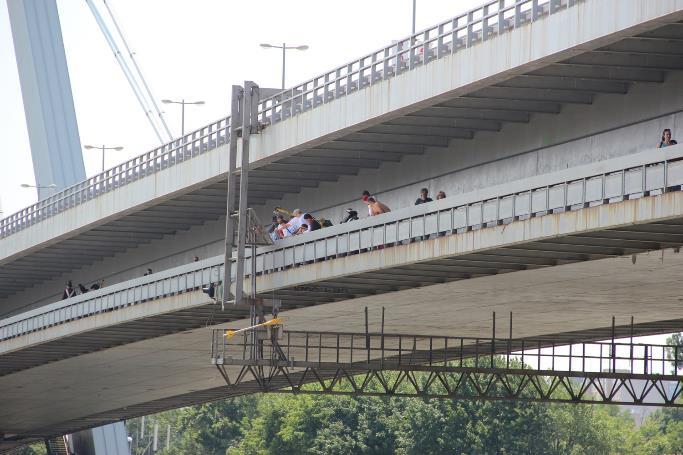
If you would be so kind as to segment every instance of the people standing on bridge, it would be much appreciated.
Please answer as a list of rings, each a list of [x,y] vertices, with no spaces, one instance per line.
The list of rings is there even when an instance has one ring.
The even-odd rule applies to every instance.
[[[302,210],[298,209],[294,209],[292,212],[292,218],[283,226],[278,227],[277,231],[281,238],[287,237],[291,235],[295,235],[298,233],[299,229],[304,222],[303,218],[304,214]]]
[[[344,218],[341,222],[342,223],[346,223],[350,221],[354,221],[359,219],[357,211],[356,211],[351,208],[347,208],[345,212],[346,212],[346,216]]]
[[[445,199],[446,197],[446,195],[444,191],[440,191],[437,193],[436,200]]]
[[[73,288],[72,281],[70,280],[66,282],[66,285],[63,293],[62,300],[70,298],[76,295],[76,291]]]
[[[372,197],[369,191],[368,190],[364,190],[362,193],[362,201],[367,204],[368,204],[368,216],[373,216],[372,213],[372,211],[369,204],[368,203],[369,198],[371,198]]]
[[[151,268],[148,268],[144,275],[142,276],[147,276],[153,274],[153,272]]]
[[[418,199],[416,200],[414,205],[419,205],[425,203],[431,202],[433,201],[429,196],[429,192],[427,188],[422,188],[420,191],[420,195]]]
[[[321,224],[315,219],[314,219],[310,213],[306,213],[303,218],[308,227],[308,232],[318,230],[322,228]]]
[[[671,129],[667,128],[665,129],[664,129],[662,133],[662,137],[660,142],[658,148],[662,148],[677,144],[676,140],[672,139],[672,134]]]
[[[367,206],[368,205],[370,216],[374,216],[389,212],[391,211],[389,207],[382,203],[377,201],[374,197],[369,197],[366,202]]]
[[[289,233],[286,229],[286,225],[288,221],[285,217],[281,215],[277,215],[275,221],[275,226],[271,234],[271,238],[276,241],[289,235]]]
[[[78,286],[80,293],[80,294],[84,294],[88,292],[88,289],[81,283],[79,283]]]

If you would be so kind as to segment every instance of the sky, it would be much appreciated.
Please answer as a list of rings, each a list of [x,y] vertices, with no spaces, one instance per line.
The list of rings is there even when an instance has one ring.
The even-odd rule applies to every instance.
[[[166,98],[206,101],[204,106],[187,106],[185,131],[190,131],[228,115],[230,86],[251,79],[263,87],[279,87],[281,83],[281,55],[277,49],[261,49],[258,44],[265,43],[311,46],[307,51],[290,51],[287,55],[287,86],[295,85],[410,34],[412,18],[412,0],[347,0],[341,3],[310,0],[262,0],[257,3],[229,0],[108,0],[110,5],[157,101]],[[125,147],[121,152],[108,152],[105,166],[109,167],[155,148],[158,141],[84,0],[57,0],[81,143]],[[4,142],[3,164],[0,168],[0,208],[7,216],[35,202],[38,198],[35,189],[20,188],[21,183],[35,184],[6,0],[0,0],[0,132]],[[479,6],[484,0],[417,0],[416,23],[419,30]],[[161,105],[172,133],[180,136],[180,106]],[[83,150],[87,176],[95,175],[101,168],[101,151]],[[105,10],[101,0],[95,0],[102,14]]]

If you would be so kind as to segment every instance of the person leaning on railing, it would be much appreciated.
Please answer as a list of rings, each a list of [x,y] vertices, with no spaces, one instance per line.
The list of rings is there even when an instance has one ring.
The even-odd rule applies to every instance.
[[[676,140],[672,139],[672,134],[671,129],[667,128],[665,129],[664,129],[662,133],[662,137],[660,142],[658,148],[662,148],[677,144]]]
[[[382,203],[377,201],[373,197],[369,197],[365,202],[368,206],[370,214],[370,216],[374,216],[389,212],[391,211],[389,207]]]
[[[417,200],[416,200],[414,205],[419,205],[425,203],[431,202],[433,201],[429,196],[429,190],[426,188],[422,188],[420,191],[420,195]]]
[[[72,282],[71,280],[70,280],[66,282],[65,290],[64,288],[62,299],[63,300],[70,298],[76,295],[76,292],[73,287]]]

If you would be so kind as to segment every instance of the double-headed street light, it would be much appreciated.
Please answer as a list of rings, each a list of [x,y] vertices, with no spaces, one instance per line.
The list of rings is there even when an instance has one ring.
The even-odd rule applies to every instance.
[[[185,105],[202,105],[206,103],[203,101],[186,102],[183,98],[181,101],[177,101],[166,99],[160,101],[165,104],[181,104],[181,137],[184,137],[185,113]]]
[[[38,185],[33,185],[25,183],[23,183],[19,185],[23,188],[34,188],[38,190],[38,200],[43,199],[48,196],[54,194],[54,191],[57,186],[56,184],[43,185],[37,184]],[[41,191],[39,190],[50,190],[48,194],[43,195],[42,199],[41,196]]]
[[[50,184],[46,186],[38,185],[32,185],[25,183],[23,183],[19,185],[23,188],[28,188],[47,189],[52,189],[57,187],[57,185],[55,184]]]
[[[292,46],[287,46],[285,42],[281,45],[276,45],[265,43],[259,45],[263,48],[271,48],[282,49],[282,90],[286,89],[285,88],[285,78],[286,56],[286,50],[294,50],[305,51],[310,47],[308,45]]]
[[[99,146],[85,145],[84,148],[89,150],[94,149],[98,149],[102,151],[102,172],[104,172],[105,168],[105,151],[108,150],[120,151],[124,148],[120,146],[114,147],[106,147],[105,145]]]

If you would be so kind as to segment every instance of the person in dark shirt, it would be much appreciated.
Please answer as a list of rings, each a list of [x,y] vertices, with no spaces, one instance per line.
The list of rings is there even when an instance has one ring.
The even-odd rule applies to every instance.
[[[66,286],[63,292],[62,300],[70,298],[76,295],[76,291],[73,288],[73,287],[71,280],[67,281]]]
[[[347,208],[346,210],[346,214],[345,218],[341,221],[341,223],[345,223],[350,221],[359,220],[358,215],[357,211],[356,211],[351,208]]]
[[[423,187],[420,191],[420,197],[415,201],[415,205],[419,205],[425,203],[431,202],[433,201],[429,196],[428,189]]]
[[[311,214],[307,213],[304,216],[305,223],[308,225],[308,231],[314,231],[320,229],[321,229],[321,225],[318,221],[313,218]]]
[[[88,292],[88,290],[83,284],[79,283],[78,286],[79,289],[81,294],[84,294]]]
[[[662,148],[677,144],[676,140],[672,139],[672,134],[671,130],[667,128],[663,130],[662,137],[660,142],[658,148]]]

